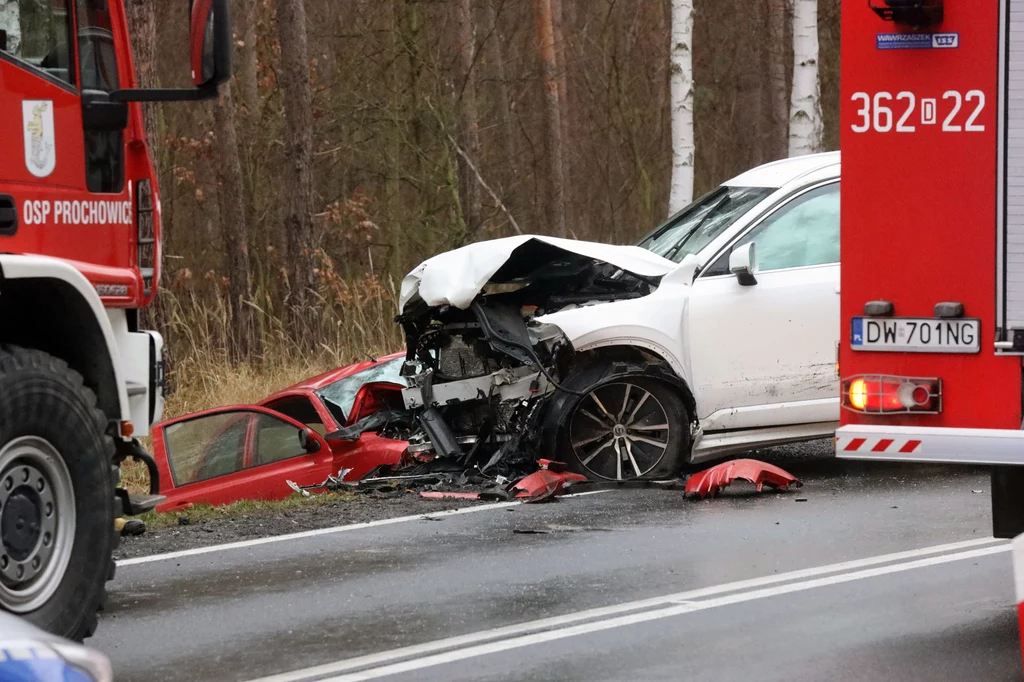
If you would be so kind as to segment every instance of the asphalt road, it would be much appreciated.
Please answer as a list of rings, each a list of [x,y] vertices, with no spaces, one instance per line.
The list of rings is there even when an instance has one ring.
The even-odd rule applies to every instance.
[[[840,462],[830,459],[786,464],[806,485],[797,492],[759,495],[739,487],[716,500],[689,501],[678,491],[624,490],[563,499],[555,504],[482,507],[432,520],[400,522],[153,561],[133,560],[120,566],[98,636],[89,643],[112,657],[117,681],[248,680],[281,674],[274,682],[329,679],[466,680],[1002,680],[1022,679],[1010,560],[1007,544],[989,539],[988,478],[983,471]]]

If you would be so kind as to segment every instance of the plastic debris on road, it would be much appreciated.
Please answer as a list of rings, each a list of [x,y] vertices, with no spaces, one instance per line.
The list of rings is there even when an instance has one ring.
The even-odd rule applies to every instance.
[[[723,463],[694,474],[687,481],[684,493],[697,495],[702,499],[714,495],[720,490],[738,479],[749,481],[755,485],[757,491],[761,492],[764,486],[786,490],[789,486],[802,487],[801,481],[781,468],[761,461],[749,459],[741,459]]]

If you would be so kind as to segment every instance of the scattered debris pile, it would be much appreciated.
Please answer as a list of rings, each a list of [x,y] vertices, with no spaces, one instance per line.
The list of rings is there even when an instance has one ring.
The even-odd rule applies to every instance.
[[[359,481],[344,481],[345,471],[318,484],[302,487],[289,480],[288,485],[295,491],[308,496],[315,490],[345,490],[359,492],[384,493],[407,491],[428,499],[465,499],[485,501],[501,501],[522,500],[529,502],[545,501],[570,491],[639,487],[665,489],[684,488],[685,494],[696,499],[712,497],[736,480],[745,480],[753,484],[758,492],[762,492],[765,486],[777,490],[788,490],[790,486],[802,487],[801,481],[781,468],[758,460],[743,459],[726,462],[693,474],[686,478],[663,481],[590,481],[585,476],[568,471],[564,463],[545,459],[537,459],[535,471],[511,478],[503,475],[489,476],[479,471],[454,467],[452,462],[442,458],[420,466],[416,472],[384,466]]]
[[[345,490],[359,492],[387,493],[402,490],[419,493],[422,497],[430,499],[471,499],[485,501],[509,501],[515,499],[536,502],[548,500],[588,481],[587,477],[567,471],[564,463],[543,459],[536,461],[537,469],[531,473],[511,478],[503,475],[489,476],[477,470],[464,470],[443,459],[438,459],[420,466],[413,473],[408,469],[400,469],[393,474],[388,473],[394,467],[382,467],[358,481],[344,481],[344,471],[337,477],[333,476],[319,484],[302,487],[289,480],[288,485],[295,491],[307,496],[318,490]]]

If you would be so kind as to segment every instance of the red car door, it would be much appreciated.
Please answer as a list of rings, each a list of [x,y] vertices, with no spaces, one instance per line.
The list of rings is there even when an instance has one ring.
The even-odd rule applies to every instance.
[[[161,423],[153,429],[153,449],[161,476],[161,492],[169,499],[157,509],[163,511],[198,503],[218,505],[244,500],[267,500],[282,499],[294,493],[286,481],[307,485],[323,482],[332,472],[333,458],[330,447],[321,436],[289,417],[258,406],[233,406],[196,413]],[[302,447],[298,435],[300,431],[307,431],[312,453]]]

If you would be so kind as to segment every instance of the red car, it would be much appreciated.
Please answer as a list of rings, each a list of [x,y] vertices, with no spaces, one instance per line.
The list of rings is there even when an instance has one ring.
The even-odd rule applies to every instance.
[[[153,430],[153,448],[161,480],[161,491],[168,499],[157,511],[179,509],[194,503],[225,504],[241,500],[285,498],[294,493],[286,481],[313,486],[347,469],[343,480],[356,481],[380,465],[398,465],[409,444],[405,441],[388,439],[370,431],[351,440],[327,439],[323,436],[352,425],[392,403],[406,383],[399,373],[405,352],[333,370],[279,391],[255,405],[240,405],[207,410],[159,423]]]

